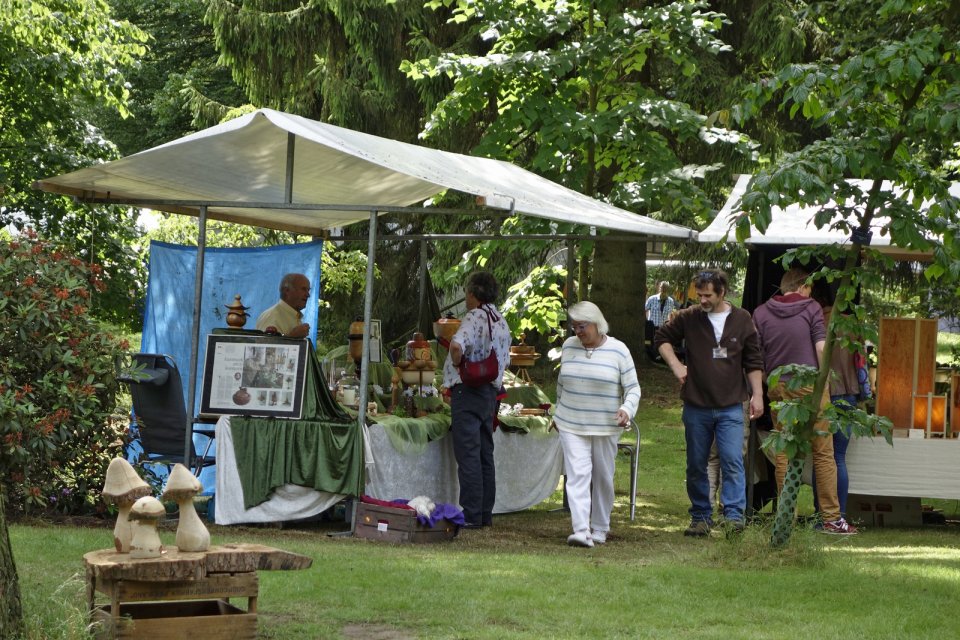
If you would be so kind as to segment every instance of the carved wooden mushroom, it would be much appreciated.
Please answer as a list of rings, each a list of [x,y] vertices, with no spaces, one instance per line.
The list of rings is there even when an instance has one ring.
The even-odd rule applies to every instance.
[[[130,558],[153,558],[161,556],[162,546],[157,530],[157,525],[165,514],[165,509],[162,503],[152,496],[146,496],[137,500],[133,505],[130,511],[129,517],[132,523],[133,533],[130,548]]]
[[[176,545],[180,551],[197,552],[209,549],[210,535],[197,513],[193,501],[194,497],[202,491],[203,487],[201,482],[183,465],[178,463],[172,469],[162,499],[176,501],[179,508],[179,520],[176,535]]]
[[[106,473],[105,484],[101,494],[104,499],[118,506],[119,511],[114,530],[114,541],[116,550],[121,553],[129,553],[132,536],[132,529],[128,517],[132,506],[137,499],[151,494],[151,487],[140,477],[129,463],[124,458],[115,458],[111,462]]]

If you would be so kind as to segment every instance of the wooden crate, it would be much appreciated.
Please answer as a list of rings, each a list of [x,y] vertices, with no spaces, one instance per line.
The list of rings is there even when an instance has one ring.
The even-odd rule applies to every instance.
[[[413,510],[361,503],[357,507],[357,518],[354,535],[360,538],[398,543],[432,543],[452,539],[457,534],[458,526],[446,519],[439,520],[433,528],[419,523]]]
[[[223,600],[121,603],[118,622],[114,622],[110,605],[98,606],[92,613],[95,637],[99,639],[120,638],[159,640],[175,640],[194,637],[212,640],[255,639],[257,632],[257,614],[245,612]]]

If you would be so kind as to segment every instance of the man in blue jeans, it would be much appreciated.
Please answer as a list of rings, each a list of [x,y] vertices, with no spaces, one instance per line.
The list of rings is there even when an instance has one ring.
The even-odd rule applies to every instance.
[[[729,531],[742,532],[746,495],[746,484],[742,451],[743,437],[743,402],[749,399],[749,418],[754,419],[763,414],[762,380],[763,357],[758,336],[749,313],[725,300],[728,289],[728,277],[721,270],[709,269],[699,273],[693,281],[700,304],[683,310],[656,332],[654,343],[662,358],[680,382],[687,455],[686,482],[692,522],[683,535],[701,537],[709,534],[713,524],[707,467],[711,446],[716,439],[721,468],[723,515]],[[686,364],[680,362],[673,350],[685,341]]]

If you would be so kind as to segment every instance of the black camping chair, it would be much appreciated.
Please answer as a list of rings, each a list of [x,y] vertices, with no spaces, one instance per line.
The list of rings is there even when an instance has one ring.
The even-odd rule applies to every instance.
[[[131,393],[133,410],[145,458],[144,462],[162,464],[170,467],[177,462],[193,469],[197,477],[204,467],[215,463],[215,459],[208,455],[216,434],[213,429],[193,428],[193,432],[209,437],[202,454],[197,456],[192,437],[189,438],[189,460],[184,460],[185,446],[184,438],[187,415],[183,396],[181,378],[172,356],[160,354],[137,353],[130,355],[130,366],[123,366],[117,376],[117,380],[128,385]]]

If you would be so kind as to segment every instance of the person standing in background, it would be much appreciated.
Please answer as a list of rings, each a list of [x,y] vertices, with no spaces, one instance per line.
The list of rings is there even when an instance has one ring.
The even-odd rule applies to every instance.
[[[656,360],[657,356],[653,343],[656,330],[667,322],[672,312],[678,308],[676,300],[671,296],[672,286],[668,281],[661,281],[658,285],[658,293],[648,297],[645,303],[645,313],[646,319],[645,328],[645,338],[648,354],[651,359]]]
[[[283,336],[295,338],[304,338],[310,333],[310,325],[302,322],[302,311],[306,306],[310,296],[311,287],[309,279],[304,274],[290,273],[283,276],[279,287],[280,301],[260,314],[255,325],[255,329],[269,333],[278,333]]]
[[[781,279],[780,293],[758,307],[754,313],[754,320],[764,352],[764,367],[769,374],[781,366],[793,364],[818,367],[822,358],[826,332],[822,309],[810,296],[812,288],[807,282],[809,274],[800,268],[795,267],[788,270]],[[857,530],[841,516],[837,492],[837,469],[834,457],[832,435],[812,437],[813,463],[823,522],[822,531],[829,534],[844,535],[856,534]],[[804,397],[814,390],[809,386],[794,392],[786,387],[790,375],[783,375],[776,387],[768,388],[768,395],[771,402]],[[788,464],[786,453],[778,452],[776,458],[776,471],[778,490],[782,491]],[[821,415],[814,427],[817,432],[826,432],[830,429]],[[782,429],[777,410],[771,411],[775,429]],[[825,389],[820,407],[827,402],[828,390]]]
[[[562,347],[560,371],[556,389],[557,405],[553,422],[559,433],[563,453],[567,496],[570,509],[573,532],[566,540],[570,546],[590,547],[606,542],[610,527],[610,516],[614,499],[614,474],[618,440],[637,412],[641,393],[633,360],[626,345],[608,334],[608,324],[599,308],[593,302],[583,301],[570,306],[567,313],[574,336],[567,338]]]
[[[469,529],[492,525],[492,514],[496,497],[493,433],[498,391],[501,387],[504,372],[508,364],[511,338],[509,328],[495,304],[499,294],[499,286],[493,274],[481,271],[471,274],[465,286],[465,299],[467,311],[457,331],[450,341],[449,351],[443,367],[443,385],[449,392],[451,408],[451,431],[460,489],[459,501],[465,520],[463,527]],[[493,348],[499,367],[497,377],[489,383],[474,387],[463,383],[459,370],[462,360],[476,361],[483,360]]]
[[[691,521],[683,535],[695,537],[708,536],[713,525],[707,466],[711,446],[716,439],[721,466],[722,481],[721,498],[725,523],[731,533],[743,531],[746,500],[746,483],[742,450],[744,427],[743,402],[749,400],[749,418],[755,418],[763,414],[762,377],[763,358],[758,336],[749,313],[724,299],[729,289],[727,276],[722,270],[708,269],[699,273],[694,281],[700,305],[682,310],[656,333],[655,346],[681,384],[687,460],[686,479]],[[680,362],[673,349],[686,341],[686,364]]]

